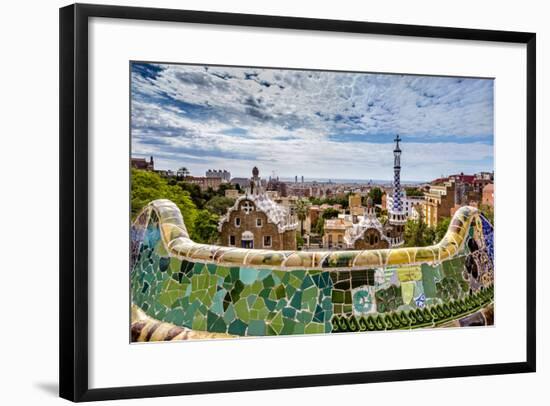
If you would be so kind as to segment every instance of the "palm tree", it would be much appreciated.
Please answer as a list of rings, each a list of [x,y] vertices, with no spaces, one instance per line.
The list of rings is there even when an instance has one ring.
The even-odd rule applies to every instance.
[[[304,232],[303,227],[303,222],[304,222],[306,218],[308,213],[308,209],[311,204],[309,200],[305,199],[300,199],[296,201],[295,209],[297,217],[300,222],[300,230],[301,234],[299,235],[303,236]]]

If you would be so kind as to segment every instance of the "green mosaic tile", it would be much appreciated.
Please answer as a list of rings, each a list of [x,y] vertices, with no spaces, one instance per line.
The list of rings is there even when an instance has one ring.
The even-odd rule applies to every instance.
[[[298,323],[295,321],[291,319],[284,317],[283,320],[283,329],[282,329],[280,334],[285,335],[287,335],[294,334],[296,327]]]
[[[246,332],[248,325],[242,321],[238,319],[229,324],[228,333],[233,335],[242,336],[246,335]]]
[[[296,315],[296,309],[290,307],[286,307],[282,309],[282,315],[285,317],[292,319],[294,319]]]
[[[277,313],[270,323],[271,327],[272,327],[276,334],[280,334],[284,326],[283,317],[282,312],[277,312]]]
[[[299,312],[298,313],[297,311],[296,320],[302,323],[306,323],[306,324],[312,321],[313,317],[313,313],[305,310]]]
[[[240,281],[245,284],[251,284],[257,281],[259,272],[255,269],[251,268],[240,268],[239,281]]]
[[[249,335],[255,335],[262,336],[266,334],[266,325],[264,320],[250,320],[250,322],[248,326],[248,331]]]
[[[285,298],[286,294],[285,287],[283,284],[281,284],[277,286],[274,291],[275,297],[277,300],[280,299]]]
[[[264,278],[262,282],[264,287],[265,288],[272,288],[275,284],[275,282],[272,276],[273,275],[268,275],[265,279]]]
[[[435,323],[430,319],[432,312],[421,306],[430,306],[439,320],[456,318],[462,312],[478,310],[482,299],[464,301],[471,290],[479,290],[479,284],[470,286],[472,282],[464,279],[466,257],[478,253],[475,243],[471,254],[468,248],[435,267],[425,263],[420,265],[421,279],[415,281],[412,287],[403,288],[395,274],[401,266],[393,266],[379,270],[371,268],[348,270],[296,270],[258,269],[242,266],[226,267],[212,263],[201,264],[172,257],[161,239],[156,217],[152,215],[152,219],[140,237],[142,241],[132,259],[134,265],[130,278],[132,301],[151,317],[201,331],[221,332],[239,335],[275,335],[331,332],[334,325],[339,329],[341,321],[333,322],[335,317],[353,317],[352,289],[370,286],[373,290],[378,318],[357,319],[353,328],[373,331],[382,323],[383,328],[408,328],[411,323]],[[348,252],[336,252],[329,255],[328,265],[342,264],[347,267],[355,254]],[[468,227],[468,234],[473,239],[485,238],[474,227]],[[429,250],[421,249],[417,258],[430,258]],[[375,281],[375,272],[383,272],[382,282]],[[393,258],[381,251],[383,262]],[[465,217],[452,224],[468,224]],[[276,255],[268,261],[276,261]],[[404,294],[408,304],[403,303]],[[400,310],[411,311],[406,314]]]
[[[296,291],[292,298],[290,302],[290,305],[296,309],[301,309],[302,299],[302,292],[300,291]]]
[[[305,327],[305,333],[308,334],[316,334],[325,333],[325,325],[320,323],[315,323],[314,322],[307,324]]]
[[[338,290],[333,290],[332,293],[332,301],[335,303],[344,303],[344,291]]]
[[[248,304],[246,299],[242,299],[235,303],[234,307],[237,317],[246,323],[248,323],[250,319],[250,314]]]
[[[214,264],[206,264],[208,272],[212,275],[215,275],[217,270],[217,266]]]
[[[306,275],[304,278],[300,287],[300,289],[305,291],[305,290],[314,285],[314,283],[312,279],[309,275]]]
[[[226,267],[221,266],[217,266],[216,274],[221,277],[224,278],[228,276],[229,274],[229,269]]]

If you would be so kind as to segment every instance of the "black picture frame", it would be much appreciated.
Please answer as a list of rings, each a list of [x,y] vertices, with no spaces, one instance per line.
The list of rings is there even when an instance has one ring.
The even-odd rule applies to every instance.
[[[393,24],[244,14],[82,4],[74,4],[60,9],[60,250],[60,314],[60,376],[60,397],[77,402],[88,401],[227,392],[410,380],[535,372],[536,366],[536,137],[536,33]],[[88,194],[88,20],[92,17],[189,23],[353,33],[515,43],[526,45],[527,121],[527,210],[525,214],[527,219],[526,298],[526,360],[522,362],[349,373],[301,376],[286,376],[251,379],[90,389],[88,383]]]

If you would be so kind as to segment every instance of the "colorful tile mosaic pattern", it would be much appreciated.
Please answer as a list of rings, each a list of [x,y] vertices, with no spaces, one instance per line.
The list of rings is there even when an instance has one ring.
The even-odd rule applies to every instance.
[[[131,282],[132,302],[136,309],[132,314],[133,341],[170,340],[183,337],[218,338],[237,336],[264,336],[419,328],[452,325],[463,326],[473,324],[463,320],[478,313],[493,303],[493,227],[474,207],[463,207],[457,211],[443,240],[437,244],[429,247],[355,251],[322,251],[314,252],[253,250],[194,243],[189,237],[178,208],[169,200],[155,200],[145,207],[131,227]],[[136,328],[144,325],[144,318],[157,325],[158,333],[135,333]],[[493,319],[483,316],[484,324]]]

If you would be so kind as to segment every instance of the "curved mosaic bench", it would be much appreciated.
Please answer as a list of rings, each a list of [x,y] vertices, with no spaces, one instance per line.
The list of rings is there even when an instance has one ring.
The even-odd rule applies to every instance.
[[[485,306],[492,303],[493,265],[493,227],[474,207],[463,207],[457,210],[443,239],[437,244],[427,247],[353,251],[279,251],[237,248],[195,243],[190,239],[179,209],[170,200],[156,200],[147,205],[137,217],[131,228],[131,282],[132,302],[149,317],[181,328],[240,336],[254,336],[338,332],[341,320],[393,315],[410,321],[406,328],[416,328],[414,313],[439,305],[454,307],[483,294]],[[475,306],[445,317],[446,322],[477,312],[481,306]],[[436,326],[435,322],[421,326]]]

